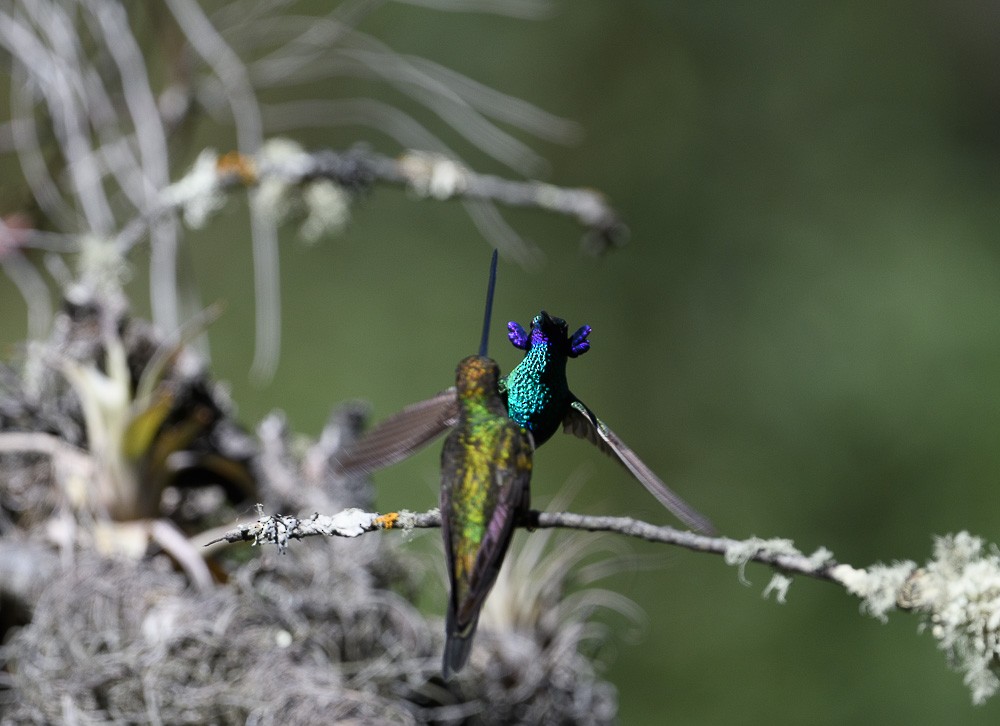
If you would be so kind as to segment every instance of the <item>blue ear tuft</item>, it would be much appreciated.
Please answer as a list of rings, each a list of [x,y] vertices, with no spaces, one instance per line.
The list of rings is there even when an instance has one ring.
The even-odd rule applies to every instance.
[[[508,338],[515,347],[522,350],[527,350],[530,346],[530,337],[528,332],[514,320],[507,323],[508,333]]]
[[[574,358],[579,356],[586,352],[590,347],[590,343],[587,339],[592,329],[589,325],[584,325],[571,335],[570,340],[570,348],[569,357]]]

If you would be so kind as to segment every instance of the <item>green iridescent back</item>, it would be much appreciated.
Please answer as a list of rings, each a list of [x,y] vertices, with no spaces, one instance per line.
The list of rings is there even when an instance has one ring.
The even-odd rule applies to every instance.
[[[442,512],[447,523],[447,549],[453,577],[453,599],[458,627],[472,623],[497,573],[518,516],[528,505],[528,483],[530,479],[532,446],[530,437],[523,428],[508,418],[496,393],[498,372],[495,362],[487,358],[469,357],[459,365],[457,378],[460,422],[446,440],[442,455]]]

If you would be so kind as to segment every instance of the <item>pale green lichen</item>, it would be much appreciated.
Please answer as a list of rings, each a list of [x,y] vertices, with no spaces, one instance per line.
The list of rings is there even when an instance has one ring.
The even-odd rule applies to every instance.
[[[410,185],[411,190],[419,196],[443,200],[449,199],[465,190],[468,183],[468,170],[455,160],[441,154],[425,152],[411,151],[399,158],[399,166]]]
[[[393,529],[401,529],[405,531],[411,531],[414,529],[417,518],[417,513],[409,510],[399,510],[398,513],[399,517]],[[439,509],[436,508],[428,510],[427,514],[438,513]]]
[[[820,547],[812,554],[807,557],[811,565],[818,570],[825,564],[833,559],[833,553],[825,547]]]
[[[857,569],[847,565],[839,565],[833,568],[830,573],[834,580],[838,581],[851,593],[862,599],[861,610],[885,623],[887,619],[887,613],[896,607],[899,593],[916,566],[913,562],[905,561],[890,566],[877,564],[865,569]]]
[[[787,594],[792,582],[791,578],[780,573],[775,573],[771,580],[762,593],[762,597],[768,598],[772,593],[779,604],[784,604],[787,599]]]
[[[942,650],[946,652],[953,667],[961,673],[975,704],[981,704],[1000,691],[998,668],[1000,661],[1000,551],[966,532],[936,538],[933,558],[918,570],[913,562],[898,563],[892,566],[876,565],[863,570],[844,565],[834,567],[830,574],[849,591],[863,599],[862,610],[884,621],[888,612],[898,606],[917,613],[924,619],[921,627],[929,630]]]
[[[350,218],[350,196],[343,187],[330,180],[320,179],[307,184],[302,193],[302,199],[306,212],[306,218],[299,228],[299,234],[306,241],[312,243],[325,236],[338,233],[344,229]]]
[[[739,581],[745,585],[751,584],[745,575],[746,564],[759,555],[765,553],[772,555],[783,555],[794,556],[801,555],[800,551],[796,549],[792,540],[778,538],[766,539],[755,537],[751,537],[745,540],[735,542],[726,549],[724,556],[726,564],[738,566]]]
[[[266,215],[281,223],[302,219],[298,234],[307,242],[314,242],[327,235],[340,232],[350,219],[350,194],[340,185],[329,179],[317,178],[304,182],[299,181],[307,176],[312,160],[310,156],[299,144],[287,139],[276,138],[266,141],[257,156],[257,165],[260,171],[260,180],[253,198],[255,205]]]
[[[934,558],[916,574],[909,593],[913,609],[926,615],[926,621],[940,648],[948,653],[954,667],[962,673],[964,682],[970,689],[974,703],[980,704],[995,694],[1000,687],[998,668],[1000,661],[1000,556],[995,545],[988,545],[981,539],[964,532],[935,539]]]
[[[370,513],[358,508],[349,508],[331,517],[332,528],[338,535],[348,537],[356,537],[370,530],[373,521],[377,515]]]
[[[271,173],[272,169],[290,165],[294,166],[296,162],[304,157],[304,151],[300,145],[288,139],[277,138],[266,141],[257,156],[262,175],[252,201],[262,213],[280,223],[287,219],[298,208],[294,185],[283,175]]]
[[[185,222],[189,227],[197,229],[203,227],[211,216],[225,205],[226,196],[221,187],[217,153],[212,149],[205,149],[200,153],[191,169],[179,180],[165,189],[162,194],[163,203],[168,206],[182,208]]]

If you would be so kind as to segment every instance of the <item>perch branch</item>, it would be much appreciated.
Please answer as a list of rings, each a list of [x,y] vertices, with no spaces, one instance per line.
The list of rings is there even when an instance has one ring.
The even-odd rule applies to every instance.
[[[739,567],[741,582],[746,563],[755,562],[770,566],[775,572],[763,594],[774,593],[778,602],[784,602],[793,575],[802,575],[834,583],[862,600],[861,610],[885,622],[888,611],[899,609],[916,613],[969,685],[974,703],[982,703],[1000,690],[997,664],[1000,660],[1000,549],[965,532],[935,538],[934,556],[920,567],[911,561],[857,568],[834,561],[831,551],[821,547],[809,556],[796,549],[791,540],[751,538],[744,540],[698,535],[629,518],[531,511],[518,524],[529,529],[554,528],[612,532],[649,541],[675,545],[694,551],[724,555],[725,562]],[[436,510],[418,513],[404,511],[379,514],[351,508],[332,516],[315,514],[307,518],[262,515],[256,521],[235,527],[213,542],[274,542],[282,552],[290,540],[315,535],[355,537],[376,530],[440,527],[440,513]]]
[[[725,555],[727,562],[743,566],[750,561],[768,565],[780,572],[792,575],[803,575],[846,585],[845,574],[853,568],[837,564],[828,550],[822,548],[810,556],[795,549],[790,540],[753,538],[742,540],[701,535],[626,517],[596,516],[565,512],[545,512],[530,510],[520,523],[521,527],[532,529],[558,528],[616,533],[648,541],[676,545],[693,551]],[[262,515],[255,521],[234,527],[205,545],[226,542],[274,543],[283,551],[288,541],[313,536],[354,537],[377,530],[436,528],[442,526],[438,509],[417,513],[404,510],[382,514],[350,509],[331,516],[318,514],[305,518],[281,515]]]

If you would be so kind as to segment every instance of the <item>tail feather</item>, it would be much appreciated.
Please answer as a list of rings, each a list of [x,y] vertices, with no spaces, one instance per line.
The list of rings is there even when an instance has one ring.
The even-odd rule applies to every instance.
[[[458,627],[456,623],[453,608],[449,607],[447,616],[446,635],[446,642],[443,657],[442,674],[445,681],[449,680],[464,667],[470,655],[477,624],[478,617],[470,624],[463,628]]]
[[[442,674],[445,681],[449,680],[464,667],[471,652],[472,640],[471,634],[467,636],[448,634],[443,659]]]

